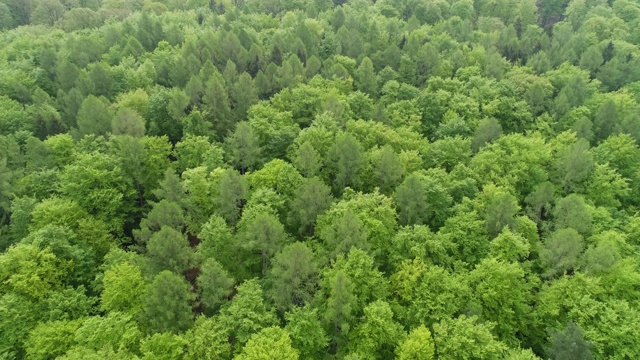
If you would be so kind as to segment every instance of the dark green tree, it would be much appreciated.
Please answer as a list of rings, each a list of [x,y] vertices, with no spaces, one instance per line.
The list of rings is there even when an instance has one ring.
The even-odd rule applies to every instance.
[[[296,191],[290,206],[289,220],[291,225],[296,229],[300,235],[313,235],[315,226],[316,218],[329,208],[333,200],[330,187],[326,185],[316,177],[305,180],[301,186]]]
[[[291,310],[295,307],[301,307],[310,303],[315,293],[319,286],[319,271],[312,251],[308,246],[303,243],[298,242],[287,246],[273,258],[273,265],[268,278],[271,285],[268,294],[275,304],[277,309],[283,312]]]
[[[176,274],[181,274],[190,268],[193,264],[193,251],[190,247],[186,237],[179,232],[172,228],[167,226],[162,226],[161,229],[152,235],[147,244],[147,254],[150,261],[151,268],[157,273],[165,270],[169,270]]]
[[[365,159],[362,146],[354,136],[348,133],[342,133],[337,136],[335,143],[329,150],[328,156],[330,169],[334,187],[334,193],[341,194],[345,187],[351,187],[357,189],[361,186],[362,182],[361,176],[361,172],[365,164]]]
[[[168,271],[163,271],[154,277],[153,282],[148,286],[146,291],[142,298],[142,310],[141,321],[148,334],[163,332],[179,333],[188,330],[192,325],[194,316],[191,309],[191,305],[195,297],[191,292],[189,284],[180,276]]]
[[[591,352],[593,345],[584,339],[583,331],[575,323],[571,322],[561,331],[556,331],[551,334],[551,343],[549,347],[546,351],[550,358],[556,360],[562,359],[573,360],[589,360],[594,358]]]
[[[243,174],[247,171],[252,170],[260,164],[260,149],[257,137],[248,122],[239,122],[236,126],[235,131],[225,138],[226,150],[226,155],[231,163]]]
[[[104,98],[98,98],[90,94],[82,103],[78,111],[77,118],[77,123],[80,136],[91,134],[98,135],[106,135],[111,129],[111,123],[113,115],[107,100]]]

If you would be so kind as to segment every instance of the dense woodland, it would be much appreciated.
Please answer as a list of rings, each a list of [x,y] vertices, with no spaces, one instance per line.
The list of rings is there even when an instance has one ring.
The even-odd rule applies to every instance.
[[[453,360],[476,359],[640,359],[640,0],[346,0],[165,0],[0,0],[0,135],[0,359],[430,359]]]

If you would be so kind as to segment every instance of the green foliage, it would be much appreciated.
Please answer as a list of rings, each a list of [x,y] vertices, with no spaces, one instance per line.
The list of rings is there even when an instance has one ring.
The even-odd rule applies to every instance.
[[[222,266],[222,265],[213,258],[208,258],[202,263],[200,271],[201,271],[197,278],[197,282],[198,286],[201,291],[201,301],[208,309],[213,310],[218,308],[224,301],[232,291],[234,281]]]
[[[430,360],[434,359],[435,350],[431,332],[423,325],[412,330],[403,342],[396,348],[397,360],[406,360],[410,359],[421,360]]]
[[[178,275],[166,270],[155,276],[152,283],[148,285],[145,292],[142,296],[142,317],[141,321],[144,325],[147,333],[171,332],[176,333],[184,331],[191,327],[193,320],[193,315],[191,309],[191,303],[195,297],[190,291],[190,287],[188,283]]]
[[[134,321],[132,316],[116,312],[112,312],[104,317],[96,316],[90,317],[83,321],[75,334],[75,341],[78,347],[95,351],[106,349],[113,351],[129,351],[133,352],[137,350],[142,335]]]
[[[508,263],[493,259],[484,259],[469,275],[469,284],[473,295],[472,301],[480,306],[482,313],[482,317],[496,324],[493,332],[498,335],[500,339],[509,345],[514,345],[518,344],[520,334],[527,334],[530,330],[530,324],[532,320],[530,316],[531,312],[530,304],[532,287],[537,285],[536,277],[526,278],[524,269],[517,263]]]
[[[101,308],[106,311],[111,312],[115,311],[124,313],[135,314],[140,310],[141,304],[141,298],[145,290],[145,284],[140,269],[134,265],[124,262],[113,267],[105,272],[102,280],[103,284],[103,290],[101,294]]]
[[[357,354],[364,359],[374,359],[380,356],[385,357],[391,357],[394,349],[405,335],[401,325],[393,320],[393,313],[388,303],[378,300],[371,303],[364,308],[364,320],[359,326],[355,327],[351,333],[350,347],[353,349],[353,353]]]
[[[186,351],[185,358],[190,360],[203,359],[207,360],[220,359],[230,359],[231,347],[228,341],[229,332],[230,328],[225,328],[221,323],[218,318],[213,318],[199,317],[196,321],[192,329],[183,336],[186,343]]]
[[[106,135],[111,129],[112,116],[113,116],[107,100],[103,98],[98,98],[90,94],[82,103],[78,111],[77,119],[78,129],[80,133],[80,136],[91,134],[98,135]]]
[[[145,339],[141,342],[141,351],[143,354],[143,359],[164,360],[168,360],[181,359],[183,354],[186,343],[182,337],[169,333],[157,333]]]
[[[548,270],[544,273],[548,276],[563,275],[567,272],[572,272],[577,264],[577,260],[584,248],[583,239],[581,235],[575,230],[571,228],[565,228],[555,232],[546,240],[540,255],[543,263]]]
[[[252,335],[263,329],[276,325],[276,318],[272,312],[267,308],[264,301],[262,288],[256,279],[252,279],[246,281],[237,287],[237,293],[231,302],[221,310],[219,320],[224,327],[237,340],[233,349],[238,350],[244,346],[250,339]]]
[[[463,315],[455,319],[446,319],[434,325],[434,339],[437,351],[438,359],[483,358],[484,359],[501,359],[507,347],[503,343],[496,341],[491,332],[492,324],[478,324],[476,316],[468,318]]]
[[[164,270],[168,270],[176,274],[180,274],[189,269],[193,261],[193,252],[188,243],[186,238],[179,232],[167,226],[163,226],[160,230],[152,235],[147,244],[147,255],[149,259],[151,268],[157,273]]]
[[[295,360],[299,359],[299,354],[297,350],[293,348],[291,340],[286,330],[276,327],[270,327],[261,330],[250,338],[240,354],[233,359],[242,360],[264,360],[278,358],[276,359]]]
[[[315,227],[316,220],[318,216],[323,214],[330,206],[333,200],[330,187],[326,185],[317,177],[313,177],[304,181],[296,190],[290,206],[291,210],[289,216],[289,220],[293,227],[297,228],[299,235],[313,235]]]
[[[0,359],[230,359],[234,358],[455,359],[638,359],[640,276],[638,263],[640,167],[640,7],[633,1],[502,0],[244,1],[0,0]]]
[[[65,354],[75,343],[75,334],[82,321],[57,321],[42,323],[38,324],[30,333],[25,345],[27,357],[34,359],[51,359]]]
[[[267,271],[270,266],[270,260],[284,245],[287,241],[288,236],[285,231],[283,226],[271,209],[263,205],[257,205],[246,210],[242,218],[238,224],[238,236],[244,248],[260,255],[262,276],[266,275]]]
[[[290,335],[295,349],[299,350],[302,358],[312,358],[323,352],[330,342],[322,326],[321,320],[317,308],[313,308],[307,306],[296,308],[285,314],[286,324],[285,329]]]
[[[563,331],[558,331],[551,334],[551,344],[547,352],[552,359],[584,359],[586,360],[593,359],[591,352],[593,345],[583,339],[583,334],[580,328],[575,323],[569,323]]]
[[[268,293],[275,304],[276,308],[284,312],[290,310],[295,307],[300,307],[310,303],[318,287],[318,268],[312,251],[303,243],[298,242],[287,246],[278,254],[274,257],[273,266],[268,277],[271,283],[271,288]]]

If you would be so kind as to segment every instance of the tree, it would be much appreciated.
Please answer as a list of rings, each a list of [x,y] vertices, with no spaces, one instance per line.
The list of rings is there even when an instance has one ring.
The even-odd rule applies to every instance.
[[[364,57],[361,62],[356,72],[356,85],[360,91],[361,91],[372,96],[377,96],[377,81],[374,70],[373,63],[369,57]]]
[[[141,307],[141,298],[145,290],[145,285],[140,268],[125,261],[105,271],[102,281],[103,285],[103,289],[101,293],[101,307],[104,311],[111,312],[119,312],[133,314],[137,314]]]
[[[304,177],[309,178],[317,175],[322,165],[321,160],[320,154],[315,150],[313,145],[309,142],[304,142],[299,148],[297,153],[294,159],[292,159],[292,162]]]
[[[231,225],[236,224],[240,217],[242,208],[245,203],[248,190],[244,177],[240,176],[236,171],[227,168],[221,175],[219,179],[217,196],[213,200],[216,208],[216,212],[226,220]]]
[[[10,29],[14,27],[15,25],[15,21],[11,13],[11,10],[8,5],[3,2],[4,3],[0,3],[0,30]]]
[[[604,140],[608,137],[613,134],[616,129],[618,125],[618,110],[615,102],[611,98],[599,106],[595,114],[594,120],[593,122],[595,130],[595,134],[596,140],[600,141]]]
[[[318,236],[324,243],[326,250],[334,257],[343,254],[347,254],[353,248],[357,248],[363,250],[369,250],[370,246],[368,241],[369,237],[369,232],[357,214],[352,209],[347,209],[342,215],[333,222],[320,225],[318,232]]]
[[[237,293],[228,305],[221,310],[219,320],[235,340],[234,350],[240,350],[253,335],[261,330],[276,325],[276,318],[273,313],[268,310],[264,302],[263,292],[261,287],[256,278],[246,281],[237,287]]]
[[[544,243],[544,249],[540,252],[541,259],[546,268],[545,274],[552,277],[558,275],[562,275],[566,273],[571,273],[577,265],[578,259],[584,248],[582,236],[575,230],[571,228],[566,228],[555,231]]]
[[[300,351],[301,359],[314,358],[319,355],[325,350],[329,343],[329,339],[324,330],[318,314],[318,309],[308,306],[295,308],[290,312],[285,313],[286,324],[285,329],[290,335],[292,340],[293,346]]]
[[[353,292],[353,284],[343,271],[337,271],[331,279],[328,290],[328,297],[324,314],[324,319],[330,332],[332,340],[330,350],[335,353],[344,342],[345,337],[349,333],[350,325],[354,315],[355,299]]]
[[[303,178],[295,168],[290,164],[280,159],[274,159],[265,164],[260,170],[256,171],[249,176],[249,180],[250,184],[253,189],[260,189],[260,188],[272,190],[283,197],[288,200],[293,198],[297,190],[303,183]]]
[[[184,109],[188,104],[188,100],[181,90],[172,90],[160,88],[149,96],[147,110],[145,118],[147,119],[147,134],[157,136],[167,136],[173,145],[183,137],[183,128],[180,119],[184,114]]]
[[[509,262],[517,262],[525,259],[529,256],[530,244],[524,237],[517,233],[512,232],[508,227],[505,227],[501,233],[496,238],[491,241],[489,255],[497,259]]]
[[[110,352],[120,351],[127,352],[134,352],[138,350],[139,345],[142,335],[136,324],[132,316],[116,312],[112,312],[103,317],[99,316],[92,316],[85,319],[75,333],[75,342],[80,349],[84,349],[96,351],[101,350],[110,350]]]
[[[117,111],[112,120],[111,126],[111,130],[114,135],[128,135],[136,137],[142,137],[145,133],[145,120],[136,111],[125,107],[123,107]]]
[[[444,319],[433,326],[434,330],[434,340],[437,352],[437,358],[445,360],[464,359],[496,359],[501,358],[506,349],[505,345],[495,339],[491,333],[492,324],[477,324],[477,317],[467,317],[463,315],[455,319]]]
[[[150,238],[164,227],[181,230],[185,226],[184,211],[181,206],[177,203],[163,199],[159,202],[154,204],[151,210],[148,212],[147,217],[141,220],[139,230],[133,230],[134,238],[142,245],[146,245]]]
[[[257,167],[260,162],[260,148],[258,144],[258,141],[249,123],[245,122],[239,122],[236,126],[235,131],[229,136],[225,138],[225,143],[227,147],[226,152],[229,161],[243,174],[247,171],[252,170]]]
[[[496,236],[506,226],[513,229],[515,225],[515,216],[519,209],[516,198],[512,195],[507,193],[498,193],[487,206],[485,220],[487,230],[491,236]]]
[[[439,233],[445,237],[448,241],[456,244],[455,258],[470,264],[474,264],[480,261],[485,256],[489,249],[490,241],[485,222],[481,220],[476,211],[470,212],[460,212],[447,219],[444,226],[440,229]]]
[[[562,331],[556,331],[551,334],[551,344],[547,351],[548,355],[555,360],[564,359],[571,360],[576,359],[585,360],[589,360],[594,358],[591,352],[593,345],[587,341],[583,339],[583,331],[574,323],[570,321]]]
[[[72,321],[63,321],[41,322],[31,331],[25,345],[27,357],[31,359],[44,360],[58,357],[64,355],[74,344],[76,330],[81,325],[81,321],[76,320]]]
[[[293,348],[291,340],[287,331],[278,327],[268,327],[253,335],[250,338],[240,354],[233,359],[240,360],[265,360],[272,359],[295,360],[299,359],[299,354],[297,350]]]
[[[396,349],[397,360],[434,360],[435,348],[431,333],[423,324],[411,331],[407,337],[399,345]]]
[[[334,192],[340,194],[345,187],[352,187],[358,189],[361,184],[361,171],[365,164],[365,160],[362,146],[354,136],[348,133],[342,133],[337,136],[335,144],[329,150],[329,164],[334,186]]]
[[[490,143],[495,140],[499,138],[502,134],[502,127],[498,120],[494,118],[484,118],[479,124],[474,134],[471,146],[473,151],[476,152],[480,150],[485,144]]]
[[[183,139],[175,145],[173,153],[177,159],[176,164],[176,169],[178,173],[184,172],[184,170],[201,166],[206,166],[208,170],[213,170],[223,165],[223,150],[215,143],[210,143],[208,138],[204,136],[199,136],[187,134]]]
[[[231,91],[232,105],[234,117],[237,121],[241,121],[246,117],[248,109],[254,104],[258,102],[258,91],[254,83],[254,81],[248,73],[244,72],[239,76],[237,81],[234,85]]]
[[[52,0],[50,1],[44,1],[37,4],[34,9],[32,13],[32,23],[51,26],[55,24],[55,22],[62,18],[66,10],[60,2],[56,0]]]
[[[559,183],[567,193],[578,191],[584,188],[583,182],[589,177],[593,169],[594,163],[593,158],[589,151],[589,143],[584,139],[580,139],[575,142],[562,151],[557,161],[556,166]]]
[[[270,291],[267,292],[274,303],[277,309],[283,312],[291,310],[295,307],[300,307],[310,303],[319,285],[319,272],[315,261],[313,252],[303,243],[298,242],[287,246],[279,253],[274,258],[273,265],[268,278],[271,285]]]
[[[582,196],[576,194],[572,194],[556,201],[556,205],[552,212],[555,219],[555,225],[556,229],[573,228],[579,233],[584,236],[589,236],[592,231],[592,216],[591,211]]]
[[[50,248],[39,249],[38,246],[30,244],[19,244],[10,247],[7,251],[0,256],[0,292],[4,294],[12,293],[13,294],[27,297],[29,299],[39,300],[48,295],[51,291],[61,287],[61,282],[64,280],[65,270],[68,269],[70,264],[57,257]]]
[[[378,300],[371,303],[364,308],[364,320],[357,326],[353,330],[350,335],[350,347],[359,355],[364,359],[391,358],[396,345],[404,338],[405,334],[401,325],[393,320],[393,313],[389,304],[381,300]]]
[[[330,206],[333,200],[330,187],[316,177],[304,180],[301,186],[299,186],[294,195],[290,207],[289,220],[293,227],[296,228],[300,235],[313,235],[315,226],[316,218],[327,210]]]
[[[400,222],[404,225],[420,225],[425,224],[434,229],[439,229],[443,224],[447,217],[452,199],[445,188],[443,188],[436,172],[428,172],[424,173],[413,173],[405,178],[405,179],[396,189],[393,195],[394,201],[398,208]]]
[[[459,276],[451,273],[442,267],[427,265],[420,259],[406,260],[399,264],[396,271],[390,276],[390,287],[399,305],[403,306],[398,314],[405,324],[416,327],[422,324],[430,326],[441,319],[449,318],[459,313],[468,302],[470,293],[466,280]]]
[[[227,90],[224,85],[224,80],[220,74],[217,72],[210,76],[208,80],[204,85],[204,90],[202,98],[203,108],[209,115],[214,128],[220,138],[224,138],[225,134],[232,129],[232,125],[231,110]]]
[[[210,360],[221,359],[226,360],[231,358],[231,345],[229,342],[229,329],[224,326],[219,318],[208,318],[200,315],[197,319],[192,329],[187,332],[184,336],[186,343],[186,348],[185,359],[192,360]]]
[[[142,297],[142,309],[141,322],[149,334],[164,332],[178,333],[187,330],[192,326],[193,320],[193,314],[191,308],[191,304],[195,297],[190,291],[190,286],[181,276],[165,270],[155,276],[152,283],[150,283]]]
[[[373,183],[378,186],[381,192],[385,194],[388,194],[397,186],[403,175],[404,170],[402,164],[398,155],[391,146],[387,145],[380,149],[378,156],[373,162],[374,164],[374,179]]]
[[[197,278],[198,287],[201,292],[201,296],[200,300],[212,314],[233,291],[234,280],[227,272],[218,261],[213,258],[207,258],[202,264],[200,268],[200,273]]]
[[[163,226],[160,230],[152,235],[147,244],[147,254],[150,261],[150,265],[153,270],[158,273],[164,270],[168,270],[176,274],[181,274],[190,268],[193,262],[193,252],[185,236],[168,226]]]
[[[36,202],[36,198],[26,197],[19,198],[15,198],[12,202],[11,209],[10,230],[14,240],[19,240],[25,237],[29,231],[29,224],[32,218],[31,214],[35,208]]]
[[[532,285],[536,285],[536,277],[525,278],[525,272],[519,263],[508,263],[494,259],[485,259],[479,263],[469,275],[469,283],[473,296],[472,300],[478,304],[482,310],[482,317],[495,323],[494,332],[506,343],[513,346],[519,343],[519,337],[531,332],[531,310],[530,306]]]
[[[119,232],[132,205],[132,200],[135,193],[132,186],[127,180],[114,158],[107,155],[95,152],[88,154],[77,154],[74,162],[65,167],[60,175],[61,193],[78,204],[90,214],[103,221],[107,224],[110,231]]]
[[[288,237],[283,226],[270,208],[262,205],[259,205],[245,210],[242,218],[238,224],[238,236],[242,241],[245,248],[261,255],[261,262],[262,276],[266,275],[269,265],[270,260],[284,245]]]
[[[111,124],[113,115],[107,100],[104,98],[99,98],[93,95],[90,95],[84,99],[78,111],[77,120],[79,135],[82,136],[90,134],[99,135],[106,135],[112,128]]]
[[[164,360],[175,360],[182,359],[186,342],[181,336],[169,333],[156,333],[142,340],[140,348],[143,355],[142,359],[149,360],[163,359]]]

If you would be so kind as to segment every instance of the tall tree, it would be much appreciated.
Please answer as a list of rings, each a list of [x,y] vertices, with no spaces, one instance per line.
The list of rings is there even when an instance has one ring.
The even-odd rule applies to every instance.
[[[112,112],[109,106],[108,101],[104,98],[99,98],[92,95],[89,95],[82,103],[78,111],[77,120],[78,128],[80,136],[91,134],[98,135],[105,135],[111,130]]]
[[[299,359],[299,353],[292,345],[291,339],[287,331],[278,327],[268,327],[253,335],[250,338],[240,354],[233,359],[240,360],[253,360],[272,359],[295,360]]]
[[[241,349],[254,334],[265,328],[276,325],[276,318],[273,313],[268,310],[264,302],[263,292],[261,287],[256,278],[243,282],[237,289],[237,293],[228,306],[224,307],[221,311],[219,320],[229,331],[235,340],[235,344],[234,348],[237,350]]]
[[[412,330],[403,342],[396,348],[397,360],[433,360],[435,355],[435,349],[431,333],[424,325],[423,325]]]
[[[193,315],[191,307],[194,296],[190,291],[190,286],[181,276],[165,270],[156,275],[151,283],[142,297],[142,310],[141,321],[148,333],[168,332],[177,333],[182,332],[190,328],[193,322]]]
[[[271,209],[263,205],[258,205],[245,211],[242,218],[238,224],[238,236],[241,240],[244,247],[260,255],[262,276],[265,276],[269,267],[271,258],[282,248],[287,241],[288,236],[285,231],[283,226],[279,221],[277,217]]]
[[[582,331],[575,323],[571,322],[561,331],[556,331],[551,334],[551,344],[547,351],[548,355],[555,360],[563,359],[572,360],[572,359],[589,360],[594,358],[591,352],[593,345],[584,339],[584,336]]]
[[[310,303],[319,286],[319,272],[313,252],[303,243],[298,242],[287,246],[278,254],[274,257],[273,266],[268,277],[271,284],[268,294],[275,304],[277,309],[283,312],[291,310],[295,307],[300,307]]]
[[[305,180],[301,186],[296,191],[290,206],[291,210],[289,216],[290,223],[295,227],[300,235],[313,235],[315,226],[316,218],[329,208],[333,200],[330,187],[326,185],[316,177]]]
[[[116,311],[133,314],[137,314],[141,307],[141,298],[145,289],[145,285],[140,268],[125,261],[104,272],[103,283],[103,290],[101,294],[101,308],[108,312]]]
[[[160,230],[152,235],[147,244],[147,254],[151,264],[151,268],[158,273],[162,271],[167,270],[177,274],[181,274],[190,268],[193,263],[193,251],[190,247],[186,237],[179,232],[167,226],[163,226]]]
[[[322,326],[321,320],[317,308],[313,308],[309,306],[294,308],[292,312],[285,313],[286,324],[285,328],[291,336],[294,347],[299,350],[302,358],[313,358],[320,355],[325,350],[329,343],[329,339],[325,331]]]
[[[374,97],[377,96],[377,81],[374,70],[373,63],[369,57],[364,57],[361,62],[356,72],[356,84],[359,90]]]
[[[257,167],[260,162],[260,148],[258,142],[258,140],[251,127],[248,122],[239,122],[236,126],[235,131],[224,139],[227,147],[226,155],[228,156],[228,160],[243,174],[247,171],[252,170]]]
[[[361,172],[365,164],[364,152],[362,146],[354,136],[348,133],[342,133],[337,136],[335,144],[329,150],[329,164],[334,186],[334,192],[340,194],[347,186],[358,190],[362,183]]]
[[[201,292],[201,301],[212,314],[217,309],[232,292],[234,283],[234,281],[218,261],[217,261],[212,257],[205,260],[202,264],[200,270],[201,271],[197,278],[197,282],[199,289]]]

